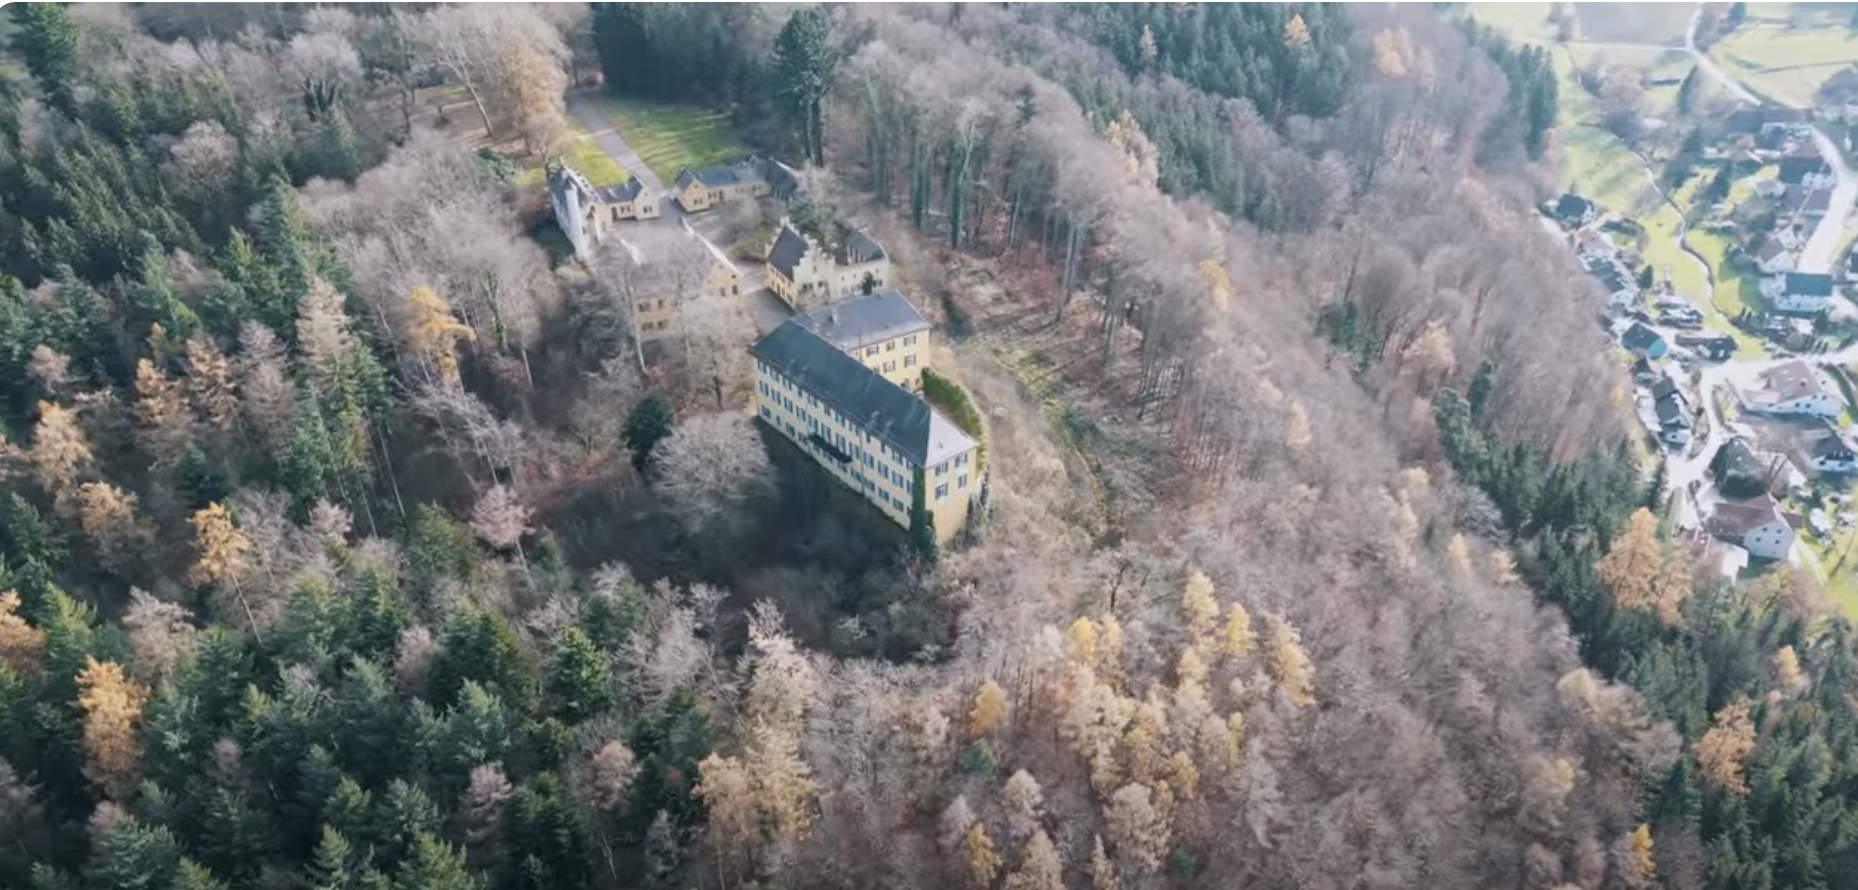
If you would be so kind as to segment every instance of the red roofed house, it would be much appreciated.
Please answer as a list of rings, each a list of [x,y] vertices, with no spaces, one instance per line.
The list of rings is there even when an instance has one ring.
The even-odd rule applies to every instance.
[[[1782,510],[1772,495],[1764,494],[1746,501],[1719,503],[1706,523],[1707,532],[1719,539],[1744,548],[1752,556],[1768,559],[1785,559],[1792,548],[1801,519]]]

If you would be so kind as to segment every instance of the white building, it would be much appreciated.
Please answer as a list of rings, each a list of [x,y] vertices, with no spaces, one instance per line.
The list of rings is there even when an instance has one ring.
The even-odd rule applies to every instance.
[[[1833,295],[1832,276],[1827,273],[1786,272],[1763,280],[1760,285],[1760,292],[1772,302],[1777,310],[1785,312],[1810,313],[1822,312],[1829,308]]]
[[[1755,413],[1783,416],[1800,416],[1835,418],[1845,409],[1845,402],[1823,380],[1817,369],[1805,361],[1795,360],[1771,369],[1762,375],[1762,388],[1741,391],[1741,399],[1744,410]]]
[[[1793,546],[1800,521],[1799,517],[1786,513],[1771,495],[1765,494],[1747,501],[1719,503],[1705,524],[1709,533],[1722,541],[1742,547],[1752,556],[1772,560],[1786,559]]]

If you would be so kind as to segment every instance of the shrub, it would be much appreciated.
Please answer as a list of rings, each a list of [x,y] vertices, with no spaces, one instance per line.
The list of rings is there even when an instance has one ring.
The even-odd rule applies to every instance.
[[[933,405],[949,414],[950,419],[977,441],[977,470],[984,472],[986,468],[989,441],[987,425],[981,413],[967,389],[962,384],[925,367],[922,376],[924,397]]]

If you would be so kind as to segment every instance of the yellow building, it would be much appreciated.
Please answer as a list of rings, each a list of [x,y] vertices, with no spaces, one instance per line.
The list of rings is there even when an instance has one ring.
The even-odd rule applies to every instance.
[[[740,163],[680,170],[671,189],[686,212],[697,213],[729,201],[760,198],[770,195],[784,199],[790,197],[798,186],[797,173],[785,165],[771,159],[752,157]]]
[[[584,259],[590,256],[594,245],[602,241],[607,226],[624,220],[653,219],[661,215],[658,196],[649,194],[639,180],[634,178],[621,185],[594,187],[583,175],[564,164],[558,164],[548,169],[547,182],[551,205],[558,225],[573,245],[578,256]]]
[[[846,298],[861,293],[867,278],[880,288],[887,284],[890,272],[889,260],[881,245],[861,232],[853,232],[844,243],[828,251],[784,218],[763,254],[767,264],[769,287],[789,305],[797,309]]]
[[[683,293],[670,293],[656,290],[648,294],[636,297],[633,301],[633,318],[636,334],[641,341],[653,341],[672,335],[681,302],[695,294]],[[742,277],[740,271],[723,251],[706,241],[699,239],[715,261],[704,277],[704,289],[718,296],[740,300]],[[685,237],[698,238],[695,234],[686,230]]]
[[[928,354],[930,324],[900,292],[886,287],[866,296],[858,296],[795,316],[793,321],[892,382],[912,391],[921,391],[921,376]]]
[[[805,451],[841,482],[861,494],[890,519],[907,530],[912,524],[912,500],[920,483],[925,515],[932,517],[938,543],[945,543],[967,525],[984,483],[977,442],[919,396],[876,373],[806,327],[798,318],[788,320],[749,349],[757,362],[756,410],[760,418]]]

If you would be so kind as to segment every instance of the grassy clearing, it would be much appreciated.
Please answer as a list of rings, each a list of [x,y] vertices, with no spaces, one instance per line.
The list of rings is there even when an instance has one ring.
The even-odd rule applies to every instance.
[[[1858,529],[1835,528],[1826,541],[1811,537],[1806,538],[1808,547],[1819,560],[1827,575],[1824,587],[1826,593],[1847,616],[1858,617],[1858,540]]]
[[[622,184],[631,178],[631,174],[607,154],[595,137],[582,130],[573,136],[562,157],[566,164],[584,175],[592,185],[597,186]],[[520,170],[514,181],[519,186],[527,186],[541,183],[545,171],[539,163],[533,163]]]
[[[1586,40],[1623,43],[1682,44],[1692,11],[1688,4],[1616,3],[1581,2],[1572,4],[1578,23],[1580,38]]]
[[[1547,2],[1524,2],[1512,3],[1475,2],[1464,4],[1465,13],[1484,25],[1492,27],[1518,40],[1540,44],[1551,44],[1557,41],[1557,26],[1548,20],[1552,4]]]
[[[681,169],[720,163],[737,159],[750,153],[735,134],[727,110],[696,106],[661,103],[599,94],[590,98],[611,119],[622,136],[649,168],[668,184]]]
[[[1751,22],[1789,23],[1805,26],[1842,27],[1848,22],[1858,3],[1846,2],[1806,3],[1748,3],[1746,7],[1747,19]]]
[[[1751,82],[1755,89],[1790,104],[1804,105],[1811,102],[1820,85],[1840,70],[1858,60],[1858,36],[1841,24],[1836,27],[1828,25],[1800,28],[1762,26],[1741,28],[1713,46],[1710,54],[1733,73]]]

